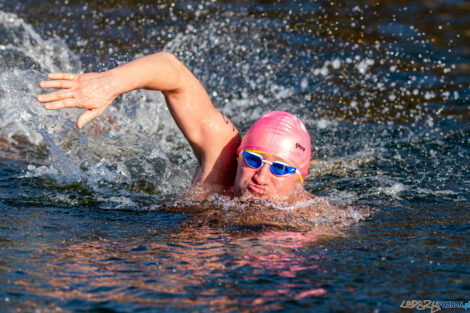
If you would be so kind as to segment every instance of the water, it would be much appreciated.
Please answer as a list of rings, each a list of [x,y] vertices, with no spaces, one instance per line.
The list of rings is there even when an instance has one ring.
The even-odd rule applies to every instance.
[[[199,2],[104,1],[0,1],[0,250],[0,312],[155,312],[238,312],[242,311],[397,312],[403,300],[469,300],[469,165],[470,7],[466,1],[387,2],[267,1],[213,1]],[[50,71],[101,71],[140,56],[164,49],[177,55],[200,78],[218,109],[231,118],[242,132],[267,110],[278,109],[293,112],[305,121],[312,137],[312,156],[319,162],[311,168],[305,184],[307,190],[336,204],[338,208],[312,211],[315,202],[288,207],[256,203],[239,203],[217,195],[204,202],[181,201],[196,162],[168,112],[159,92],[136,91],[120,97],[97,122],[80,131],[73,128],[78,111],[47,112],[33,99],[40,91],[37,84]]]

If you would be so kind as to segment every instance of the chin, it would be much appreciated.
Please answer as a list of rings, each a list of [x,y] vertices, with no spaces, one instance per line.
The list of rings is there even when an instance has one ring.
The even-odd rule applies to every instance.
[[[277,202],[279,203],[288,201],[289,198],[286,196],[281,196],[269,194],[261,194],[253,192],[249,190],[243,190],[239,195],[240,199],[243,200],[262,200],[266,201]]]
[[[262,194],[253,193],[253,192],[246,190],[245,190],[240,193],[239,194],[240,199],[243,200],[267,200],[266,195]]]
[[[262,194],[254,192],[248,189],[247,189],[243,188],[245,189],[241,189],[237,192],[237,196],[241,199],[239,200],[268,200],[269,198],[270,197],[266,194]]]

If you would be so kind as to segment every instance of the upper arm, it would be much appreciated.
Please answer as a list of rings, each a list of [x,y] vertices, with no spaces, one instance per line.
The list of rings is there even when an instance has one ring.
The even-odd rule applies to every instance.
[[[178,88],[168,91],[163,91],[169,109],[175,121],[190,144],[199,163],[198,173],[198,177],[195,177],[195,182],[229,184],[232,179],[227,176],[233,176],[236,164],[236,150],[241,140],[238,131],[231,121],[219,112],[213,105],[206,91],[198,79],[183,65],[178,62],[179,78]]]

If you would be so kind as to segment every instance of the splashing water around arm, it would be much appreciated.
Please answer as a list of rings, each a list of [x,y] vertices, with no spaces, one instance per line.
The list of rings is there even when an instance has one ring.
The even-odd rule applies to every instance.
[[[158,90],[164,94],[168,107],[177,124],[190,144],[199,163],[193,183],[216,184],[227,186],[233,182],[234,174],[236,169],[235,155],[240,139],[239,133],[229,120],[217,111],[199,80],[180,62],[172,54],[165,52],[161,52],[143,57],[105,72],[80,74],[66,73],[52,73],[48,75],[49,80],[40,82],[40,88],[55,88],[60,90],[36,96],[38,101],[44,103],[44,107],[49,110],[53,110],[69,108],[81,108],[86,110],[78,119],[76,125],[80,128],[103,113],[116,97],[123,93],[133,90],[140,89]]]

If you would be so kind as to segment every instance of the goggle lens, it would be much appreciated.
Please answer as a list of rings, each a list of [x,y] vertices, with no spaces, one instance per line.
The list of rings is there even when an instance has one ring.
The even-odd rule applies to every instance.
[[[271,166],[271,172],[276,175],[284,175],[292,173],[286,165],[277,163],[273,163]],[[294,171],[295,173],[295,168]]]
[[[246,151],[243,151],[243,156],[247,164],[251,167],[256,168],[256,169],[261,167],[263,163],[263,159],[261,157],[254,154],[250,153]]]

